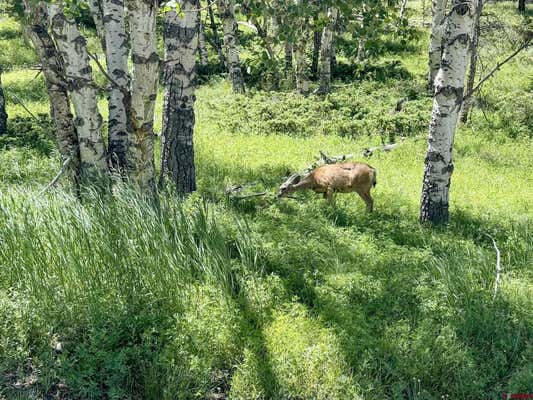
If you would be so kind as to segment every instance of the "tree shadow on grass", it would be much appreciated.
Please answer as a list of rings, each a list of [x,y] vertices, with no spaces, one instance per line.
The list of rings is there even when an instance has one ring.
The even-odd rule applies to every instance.
[[[298,245],[292,246],[287,243],[265,257],[267,271],[280,276],[287,291],[308,307],[309,311],[336,331],[344,355],[353,371],[364,380],[375,376],[377,386],[386,388],[385,392],[373,394],[399,398],[412,390],[412,379],[418,379],[428,396],[440,396],[449,393],[475,398],[491,388],[504,388],[508,378],[514,371],[512,362],[524,354],[525,345],[512,345],[532,331],[513,319],[510,305],[501,300],[495,308],[491,301],[491,285],[494,279],[493,250],[483,231],[492,232],[502,244],[509,232],[509,226],[462,211],[454,215],[455,221],[446,228],[429,229],[420,226],[412,214],[403,215],[396,208],[383,210],[371,215],[364,214],[362,206],[355,212],[342,208],[331,209],[320,203],[317,207],[288,209],[272,228],[284,231],[288,243],[297,239]],[[361,236],[366,239],[354,246],[335,233],[336,229],[346,232],[349,237]],[[448,299],[446,304],[429,310],[444,297]],[[443,263],[440,269],[434,265],[436,259]],[[456,356],[448,354],[448,349],[454,349]],[[472,270],[465,278],[463,269]],[[261,212],[255,212],[255,218],[262,218]],[[452,273],[450,263],[455,263],[456,267]]]

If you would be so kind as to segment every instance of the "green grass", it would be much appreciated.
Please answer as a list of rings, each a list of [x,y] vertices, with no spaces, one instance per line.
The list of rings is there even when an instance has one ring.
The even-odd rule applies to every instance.
[[[451,225],[433,229],[418,225],[417,218],[425,152],[425,133],[432,102],[423,92],[426,38],[421,34],[417,51],[392,51],[370,63],[376,66],[399,59],[413,79],[360,79],[348,84],[337,82],[335,91],[327,99],[253,89],[245,96],[235,96],[226,82],[214,78],[198,90],[195,139],[199,191],[183,202],[165,191],[157,208],[122,187],[107,198],[89,194],[82,204],[69,194],[65,183],[45,194],[38,193],[61,166],[49,136],[49,121],[34,121],[21,106],[8,101],[10,134],[0,140],[0,399],[69,398],[94,399],[201,399],[223,393],[230,399],[457,399],[499,399],[503,393],[531,393],[533,378],[533,188],[530,125],[527,115],[531,70],[527,53],[516,58],[485,85],[481,106],[474,111],[471,123],[458,129],[455,146],[455,167],[451,189]],[[284,175],[307,166],[321,150],[331,155],[353,153],[388,140],[392,132],[407,139],[391,153],[376,153],[368,162],[378,170],[374,214],[366,214],[362,201],[352,194],[339,195],[333,208],[312,193],[297,193],[294,199],[275,200],[273,194]],[[23,69],[2,75],[6,93],[15,93],[35,115],[49,112],[43,80]],[[268,190],[266,197],[235,201],[223,195],[228,185],[257,182],[252,190]],[[493,298],[496,255],[488,234],[494,237],[501,252],[504,271],[497,296]],[[508,3],[486,6],[512,23],[520,21]],[[410,98],[401,113],[390,113],[399,98]],[[156,132],[161,128],[161,96],[156,107]],[[102,113],[106,115],[105,99],[99,99]]]

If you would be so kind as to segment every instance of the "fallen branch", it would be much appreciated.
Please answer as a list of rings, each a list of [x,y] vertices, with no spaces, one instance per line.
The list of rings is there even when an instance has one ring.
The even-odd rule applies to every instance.
[[[497,246],[495,239],[490,235],[486,233],[484,234],[491,239],[493,244],[494,250],[495,248],[497,258],[496,263],[496,275],[494,289],[493,298],[496,298],[500,280],[501,278],[501,274],[503,270],[501,266],[501,258],[500,251]]]
[[[364,149],[363,154],[364,157],[370,157],[377,151],[381,151],[388,152],[392,150],[402,143],[390,143],[392,144],[387,144],[382,146],[378,146]]]
[[[26,106],[17,96],[12,93],[5,92],[6,95],[7,93],[7,97],[11,97],[14,101],[16,103],[22,106],[23,108],[31,117],[37,121],[40,121]]]
[[[56,185],[60,178],[65,172],[72,161],[73,157],[69,156],[63,163],[61,168],[58,173],[48,185],[47,185],[39,192],[38,196],[40,196],[43,194],[52,187]]]
[[[232,196],[232,198],[238,200],[254,197],[259,197],[267,195],[268,193],[267,191],[263,191],[263,192],[254,193],[246,195],[238,196]]]
[[[529,45],[533,37],[529,37],[528,39],[511,54],[507,58],[500,62],[496,64],[496,66],[486,75],[477,83],[478,84],[463,96],[463,101],[467,99],[473,95],[476,91],[480,89],[481,85],[495,74],[502,66],[508,62]]]

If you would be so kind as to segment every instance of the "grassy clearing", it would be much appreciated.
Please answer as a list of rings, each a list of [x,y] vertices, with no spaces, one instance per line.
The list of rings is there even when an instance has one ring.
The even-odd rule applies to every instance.
[[[90,399],[210,399],[221,393],[232,399],[442,399],[498,399],[504,393],[533,392],[533,312],[533,189],[530,128],[527,112],[531,72],[527,53],[503,68],[486,87],[480,109],[475,110],[471,124],[458,129],[452,185],[452,223],[444,229],[422,228],[417,222],[425,143],[425,116],[429,115],[431,102],[422,91],[426,41],[421,34],[417,51],[390,52],[379,59],[381,64],[398,59],[413,78],[379,81],[364,79],[340,86],[326,100],[255,90],[246,96],[233,96],[227,83],[214,79],[198,90],[196,140],[199,192],[183,202],[164,192],[158,209],[123,188],[110,198],[88,198],[82,205],[60,188],[39,197],[38,191],[56,172],[60,164],[49,136],[49,121],[32,122],[23,108],[9,101],[11,135],[0,142],[0,399],[35,399],[47,396]],[[406,142],[390,153],[374,155],[369,162],[379,170],[375,213],[369,216],[355,194],[339,195],[333,208],[312,193],[297,193],[296,199],[274,200],[272,196],[233,203],[222,194],[229,184],[256,182],[257,189],[273,192],[284,175],[308,165],[320,150],[332,155],[355,152],[389,139],[391,127],[402,129]],[[7,92],[16,93],[35,114],[49,112],[43,82],[30,71],[11,71],[2,76]],[[495,254],[487,234],[493,235],[501,251],[504,274],[498,294],[494,300]],[[515,22],[510,3],[488,5],[489,9]],[[403,96],[411,99],[398,115],[388,113]],[[160,130],[161,103],[157,104],[156,131]],[[105,116],[105,99],[100,102]]]

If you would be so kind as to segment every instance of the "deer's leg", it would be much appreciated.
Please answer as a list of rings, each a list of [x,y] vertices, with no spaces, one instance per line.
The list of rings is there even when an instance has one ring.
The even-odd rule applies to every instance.
[[[373,210],[373,200],[371,196],[369,191],[359,190],[357,190],[358,195],[360,196],[365,203],[366,205],[367,212],[372,212]]]
[[[334,191],[332,187],[328,187],[326,193],[325,193],[327,200],[329,204],[333,204],[333,197]]]

